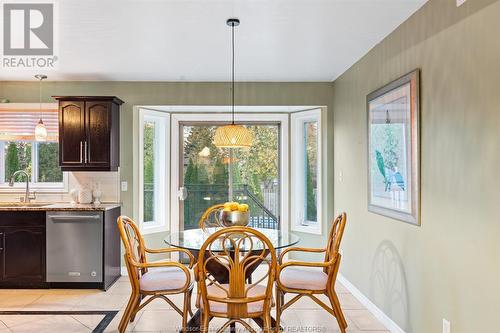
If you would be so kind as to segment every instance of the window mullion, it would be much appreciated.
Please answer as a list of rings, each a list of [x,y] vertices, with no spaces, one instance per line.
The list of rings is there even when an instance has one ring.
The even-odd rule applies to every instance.
[[[4,141],[0,141],[0,184],[5,182],[5,143]]]
[[[34,184],[37,182],[38,178],[38,150],[39,146],[38,142],[34,141],[32,143],[31,158],[32,162],[31,179],[31,183]]]
[[[155,194],[154,199],[154,214],[153,223],[155,227],[159,225],[163,217],[161,213],[162,205],[161,201],[162,191],[160,183],[161,181],[159,170],[161,168],[160,161],[160,132],[161,130],[160,123],[156,118],[154,121],[155,125],[154,148],[154,188]]]

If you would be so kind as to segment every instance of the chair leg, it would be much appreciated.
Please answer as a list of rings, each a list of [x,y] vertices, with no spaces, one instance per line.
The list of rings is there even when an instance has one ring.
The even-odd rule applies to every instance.
[[[134,309],[131,314],[130,322],[133,322],[135,319],[137,313],[136,310],[137,308],[140,304],[143,298],[144,297],[140,294],[136,302],[136,304],[134,304],[133,309]]]
[[[192,306],[192,295],[193,289],[189,289],[191,290],[188,290],[188,309],[187,309],[189,313],[190,317],[193,317],[194,313],[193,315]]]
[[[203,311],[201,317],[201,321],[200,332],[203,333],[207,333],[209,328],[209,323],[210,319],[208,313],[207,313]]]
[[[334,290],[327,292],[327,295],[329,299],[332,306],[332,308],[336,316],[337,321],[342,333],[345,333],[348,325],[344,316],[337,296],[335,291]]]
[[[276,286],[276,316],[275,321],[276,323],[275,332],[278,333],[280,332],[280,328],[281,308],[283,304],[282,293],[279,288],[279,287]]]
[[[132,314],[135,309],[135,303],[136,305],[138,298],[139,300],[139,295],[132,293],[129,300],[126,308],[122,317],[118,328],[120,333],[124,333],[126,329],[131,318]]]
[[[263,333],[272,333],[271,323],[270,310],[271,309],[267,309],[270,311],[266,311],[262,318],[263,320]]]
[[[191,312],[190,305],[190,299],[191,295],[190,290],[189,290],[184,293],[183,306],[182,326],[183,333],[184,332],[186,332],[187,322],[189,312]]]

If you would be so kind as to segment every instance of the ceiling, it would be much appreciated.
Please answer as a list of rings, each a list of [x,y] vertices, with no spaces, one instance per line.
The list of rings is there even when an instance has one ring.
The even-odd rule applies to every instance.
[[[424,4],[428,0],[84,0],[60,0],[58,4],[59,56],[57,69],[46,72],[50,80],[182,81],[230,81],[230,28],[224,23],[228,17],[238,17],[242,24],[236,28],[236,81],[332,81],[345,71]],[[0,75],[1,80],[34,80],[32,71],[3,71]]]

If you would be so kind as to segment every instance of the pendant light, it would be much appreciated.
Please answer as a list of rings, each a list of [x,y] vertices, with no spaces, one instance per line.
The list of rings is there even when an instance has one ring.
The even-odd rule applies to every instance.
[[[236,125],[234,120],[235,118],[235,90],[234,67],[235,60],[234,35],[234,28],[240,24],[239,18],[231,18],[226,21],[227,25],[231,27],[232,37],[232,120],[231,124],[218,127],[216,130],[213,143],[216,147],[223,148],[243,148],[252,146],[253,137],[252,133],[245,127],[241,125]]]
[[[42,81],[48,77],[46,75],[38,74],[39,75],[35,75],[35,78],[39,80],[39,102],[40,116],[39,121],[35,128],[35,140],[38,142],[45,142],[47,139],[47,130],[45,124],[43,123],[42,116]]]

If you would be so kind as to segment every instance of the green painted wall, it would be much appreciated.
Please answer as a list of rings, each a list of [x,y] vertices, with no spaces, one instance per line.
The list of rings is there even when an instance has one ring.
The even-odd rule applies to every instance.
[[[324,105],[328,107],[327,138],[330,153],[326,160],[328,198],[331,203],[335,187],[334,205],[328,205],[324,217],[331,218],[336,211],[348,211],[348,224],[343,244],[344,255],[341,272],[366,295],[407,332],[422,333],[441,332],[442,318],[451,320],[453,333],[492,333],[497,331],[497,313],[500,308],[500,226],[498,210],[500,206],[498,167],[500,163],[500,79],[500,0],[469,0],[457,9],[454,0],[430,0],[427,4],[333,83],[239,83],[237,90],[237,102],[242,105]],[[416,227],[368,212],[366,198],[366,119],[365,98],[368,93],[415,68],[421,68],[422,93],[421,134],[421,204],[422,226]],[[132,195],[134,191],[132,177],[132,105],[221,105],[229,103],[229,85],[224,83],[96,82],[48,82],[44,85],[44,101],[50,101],[49,95],[116,95],[127,102],[122,108],[121,129],[121,178],[129,182],[129,192],[123,193],[123,213],[132,214]],[[8,98],[13,102],[37,102],[39,86],[34,82],[0,82],[0,97]],[[303,245],[320,246],[323,240],[313,236],[303,235]],[[148,238],[155,245],[161,245],[161,234]]]
[[[442,332],[442,317],[451,320],[452,333],[497,333],[500,304],[500,197],[499,193],[500,135],[500,1],[486,0],[469,0],[457,9],[454,0],[431,0],[422,8],[334,82],[333,105],[334,117],[335,209],[348,211],[348,223],[343,244],[344,258],[341,271],[346,277],[407,332],[423,333]],[[421,225],[417,227],[367,212],[367,189],[366,94],[416,68],[421,68]],[[344,176],[341,182],[338,176],[341,171]]]
[[[133,105],[228,105],[230,101],[230,83],[190,82],[121,82],[101,81],[58,82],[46,81],[43,87],[43,101],[48,102],[53,101],[49,96],[56,95],[116,95],[126,102],[121,109],[120,129],[121,133],[121,179],[128,182],[129,190],[122,193],[123,208],[122,212],[133,217],[133,194],[136,190],[133,185],[133,109]],[[301,105],[326,106],[331,111],[331,105],[332,83],[236,83],[236,102],[240,105],[261,105],[265,106],[276,105],[286,106]],[[34,82],[24,82],[0,81],[0,97],[8,98],[12,102],[38,102],[38,84]],[[325,159],[325,170],[329,181],[326,185],[331,203],[333,195],[333,160]],[[302,234],[303,245],[318,245],[318,238],[323,242],[324,237]],[[163,246],[161,234],[148,237],[154,246]],[[324,217],[329,220],[333,214],[333,205],[328,205]],[[333,132],[328,131],[324,141],[332,143]],[[327,114],[327,124],[333,120],[332,115]],[[326,128],[332,128],[331,124]]]

